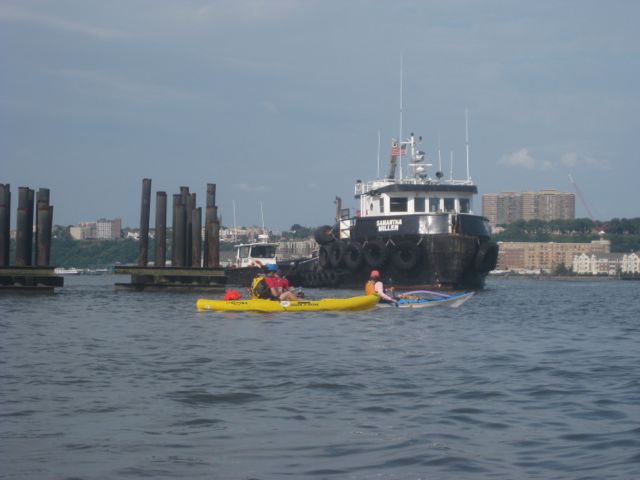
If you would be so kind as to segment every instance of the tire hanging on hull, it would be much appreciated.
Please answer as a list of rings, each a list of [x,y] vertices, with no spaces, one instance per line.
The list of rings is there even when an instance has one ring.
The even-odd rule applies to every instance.
[[[420,248],[413,242],[406,240],[397,243],[396,246],[391,255],[391,263],[400,270],[410,270],[416,267],[420,260]]]
[[[346,248],[346,244],[341,240],[337,240],[328,246],[328,255],[329,265],[334,269],[338,268],[342,265],[345,255]]]
[[[330,245],[322,245],[319,250],[318,259],[319,264],[322,269],[327,268],[330,264]]]
[[[351,242],[347,244],[344,258],[344,262],[346,267],[351,270],[356,270],[363,264],[364,260],[363,247],[359,242]]]
[[[377,268],[382,267],[385,263],[388,257],[389,253],[388,249],[383,241],[378,239],[374,239],[366,243],[363,248],[363,252],[364,258],[368,265],[373,268]]]
[[[498,245],[494,242],[490,241],[486,241],[481,243],[474,258],[474,269],[481,273],[487,273],[490,271],[495,269],[497,265],[498,254],[499,250]]]

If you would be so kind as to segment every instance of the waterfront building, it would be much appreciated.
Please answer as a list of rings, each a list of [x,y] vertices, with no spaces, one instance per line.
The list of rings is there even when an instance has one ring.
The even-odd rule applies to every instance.
[[[575,219],[575,194],[563,192],[550,189],[546,189],[538,192],[502,192],[498,194],[489,193],[483,195],[483,214],[490,222],[492,226],[511,223],[518,220],[536,220],[548,221],[556,219]]]
[[[624,254],[621,265],[621,272],[628,274],[640,274],[640,256],[639,252],[633,252],[628,254]]]
[[[606,240],[596,240],[589,243],[528,242],[499,242],[499,250],[497,270],[533,270],[551,272],[561,265],[569,269],[574,266],[574,257],[583,253],[588,255],[595,254],[610,254],[610,242]]]
[[[621,273],[628,273],[623,271],[623,260],[626,255],[621,253],[602,253],[589,255],[584,252],[579,255],[574,255],[572,271],[577,274],[586,275],[605,275],[612,276]]]
[[[103,218],[96,221],[81,222],[76,226],[72,226],[70,229],[70,234],[73,239],[78,240],[90,239],[107,240],[120,239],[122,229],[121,224],[122,222],[120,218],[109,220]]]

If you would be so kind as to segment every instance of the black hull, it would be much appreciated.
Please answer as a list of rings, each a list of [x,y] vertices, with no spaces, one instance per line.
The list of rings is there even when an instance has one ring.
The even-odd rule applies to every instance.
[[[447,234],[434,234],[382,241],[387,252],[374,258],[372,263],[363,257],[355,266],[353,262],[345,262],[345,258],[350,252],[344,252],[342,260],[335,251],[344,249],[344,245],[340,246],[334,242],[321,247],[321,254],[316,262],[303,265],[282,266],[293,285],[305,287],[323,287],[361,289],[374,269],[379,271],[382,279],[386,285],[401,289],[482,289],[488,272],[494,268],[497,257],[497,244],[473,235]],[[322,248],[327,248],[329,259],[323,258]],[[367,248],[367,241],[360,244]],[[385,260],[379,265],[382,256]]]

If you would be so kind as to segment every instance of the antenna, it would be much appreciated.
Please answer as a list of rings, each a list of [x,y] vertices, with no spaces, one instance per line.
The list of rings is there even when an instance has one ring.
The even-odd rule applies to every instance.
[[[440,132],[438,132],[438,160],[439,166],[438,171],[442,172],[442,166],[441,153],[440,136]]]
[[[400,151],[399,150],[400,163],[399,178],[401,181],[403,177],[402,168],[402,138],[403,116],[403,57],[401,54],[400,65],[400,107],[399,130],[398,144]]]
[[[453,180],[453,155],[454,157],[453,151],[450,151],[450,180]]]
[[[378,131],[378,141],[377,160],[377,177],[379,180],[380,176],[380,158],[381,138],[381,134],[379,129]]]
[[[469,139],[468,118],[468,110],[469,109],[465,108],[465,129],[466,157],[467,179],[468,183],[471,179],[470,175],[469,162]]]
[[[263,204],[262,200],[261,199],[260,204],[261,218],[262,222],[262,226],[263,234],[266,234],[264,221]]]
[[[236,215],[236,205],[235,200],[232,201],[233,205],[233,222],[234,228],[233,233],[234,243],[238,242],[237,241],[237,234]]]

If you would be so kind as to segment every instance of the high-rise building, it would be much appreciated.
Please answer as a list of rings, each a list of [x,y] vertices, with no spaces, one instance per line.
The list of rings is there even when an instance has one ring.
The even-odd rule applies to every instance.
[[[555,190],[548,189],[538,192],[504,192],[497,194],[483,194],[483,215],[489,220],[492,225],[508,224],[518,220],[531,220],[536,219],[546,221],[557,219],[575,219],[575,195],[571,193],[560,192]]]

